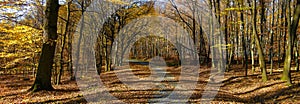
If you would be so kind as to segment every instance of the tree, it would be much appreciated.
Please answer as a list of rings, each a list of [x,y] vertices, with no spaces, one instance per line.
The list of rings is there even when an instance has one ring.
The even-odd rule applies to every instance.
[[[300,0],[297,0],[297,3],[296,8],[294,12],[292,23],[290,22],[292,21],[288,20],[288,39],[287,44],[288,48],[287,48],[285,57],[284,66],[283,74],[281,79],[285,81],[287,81],[287,85],[291,85],[292,84],[291,75],[290,68],[291,70],[291,59],[293,50],[292,46],[293,47],[296,37],[296,33],[299,21],[300,11]],[[288,8],[289,9],[288,18],[290,18],[291,14],[290,14],[292,9]],[[287,5],[290,6],[290,4],[291,0],[288,0]]]
[[[54,89],[51,84],[51,71],[53,67],[53,62],[56,45],[56,41],[58,36],[57,33],[57,27],[58,13],[59,7],[58,0],[47,0],[45,12],[45,16],[44,27],[43,26],[44,32],[44,43],[43,43],[41,56],[39,60],[38,71],[37,69],[36,78],[34,82],[34,83],[30,89],[30,90],[34,91],[45,90],[52,90]]]
[[[244,30],[245,32],[244,27],[245,27],[244,18],[243,12],[241,10],[240,15],[240,21],[242,22],[241,25],[240,31],[241,31],[242,44],[244,55],[244,60],[243,64],[245,67],[245,76],[247,76],[248,72],[247,74],[248,70],[248,57],[246,47],[245,37],[245,33]],[[242,3],[238,2],[238,4],[240,9],[242,9],[243,5],[243,1],[240,2]]]
[[[253,1],[253,22],[252,20],[253,24],[252,23],[253,27],[253,33],[255,40],[255,41],[257,48],[259,56],[259,61],[260,67],[262,71],[262,79],[265,83],[267,80],[267,75],[265,62],[264,58],[264,54],[263,54],[259,38],[257,34],[256,27],[256,13],[257,15],[256,6],[256,1]]]
[[[61,29],[60,33],[62,34],[58,40],[60,40],[60,44],[57,44],[58,47],[61,46],[59,59],[59,63],[60,69],[59,67],[57,73],[58,75],[54,78],[56,79],[56,83],[57,85],[60,84],[62,73],[63,75],[64,64],[67,63],[69,64],[68,67],[71,73],[70,75],[72,76],[73,74],[73,72],[71,72],[72,68],[70,67],[71,59],[71,55],[67,55],[70,60],[68,63],[66,60],[64,60],[65,53],[64,55],[66,49],[65,48],[69,49],[71,45],[70,44],[66,44],[69,42],[66,42],[71,40],[72,39],[67,37],[71,35],[71,29],[75,27],[74,26],[70,26],[71,22],[76,23],[78,22],[75,19],[71,20],[71,14],[72,4],[73,0],[68,0],[65,2],[67,2],[65,6],[60,7],[59,14],[59,18],[58,23],[62,24],[61,25],[60,27],[58,25],[58,28],[61,28]],[[70,50],[68,54],[71,54],[71,52]],[[63,24],[65,24],[65,27],[63,27]],[[57,50],[59,50],[58,48]],[[58,32],[59,34],[59,31]]]
[[[122,61],[123,57],[112,59],[111,54],[113,47],[114,38],[118,36],[118,34],[120,31],[126,24],[135,19],[146,15],[151,15],[151,13],[155,13],[154,8],[153,9],[154,2],[136,2],[131,5],[130,5],[118,8],[120,9],[114,8],[110,8],[113,9],[117,9],[115,13],[111,14],[111,18],[110,16],[103,24],[103,28],[100,30],[101,34],[99,35],[97,40],[98,42],[96,45],[98,51],[95,53],[97,53],[96,57],[98,58],[97,60],[97,66],[100,70],[102,66],[102,64],[98,64],[99,63],[103,63],[99,61],[101,61],[103,56],[105,67],[105,71],[111,71],[112,67],[112,62],[116,62],[116,66],[122,65]],[[99,50],[103,50],[104,55],[101,55]],[[124,52],[117,55],[119,55],[123,56]],[[100,40],[100,42],[102,41],[104,43],[99,43]],[[138,5],[137,6],[138,3],[142,3]]]
[[[42,19],[38,18],[42,14],[41,12],[38,16],[39,9],[38,9],[40,4],[42,4],[38,1],[35,1],[31,3],[30,3],[25,0],[11,1],[13,0],[4,0],[0,1],[0,21],[5,21],[16,24],[21,25],[27,26],[38,30],[41,30],[39,19],[40,20]]]
[[[275,1],[272,2],[273,6],[272,9],[272,13],[271,28],[271,38],[270,42],[271,40],[270,45],[271,45],[269,53],[269,60],[270,62],[269,61],[271,68],[270,74],[274,73],[273,72],[273,52],[274,38],[274,31],[276,30],[273,29],[274,25],[275,15]]]

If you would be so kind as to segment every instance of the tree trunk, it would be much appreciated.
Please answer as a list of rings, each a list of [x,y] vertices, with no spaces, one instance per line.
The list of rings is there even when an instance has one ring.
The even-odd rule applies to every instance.
[[[252,20],[253,24],[252,23],[253,27],[253,33],[255,40],[255,44],[256,42],[257,49],[259,56],[259,61],[260,67],[262,71],[262,79],[265,83],[267,80],[267,74],[265,62],[264,57],[260,43],[259,38],[257,34],[256,27],[256,1],[253,1],[253,7],[254,5],[253,10],[253,22]]]
[[[271,46],[269,54],[269,58],[271,69],[270,73],[272,76],[273,70],[273,46],[274,42],[273,44],[274,32],[276,30],[273,29],[274,25],[275,15],[275,1],[273,1],[272,17],[271,26],[271,43],[270,44]]]
[[[81,72],[83,67],[84,68],[82,64],[84,63],[82,63],[79,64],[81,48],[81,44],[83,40],[83,31],[85,24],[84,25],[85,21],[84,15],[85,9],[84,0],[83,1],[82,0],[80,4],[81,8],[81,18],[82,16],[81,20],[81,24],[79,32],[79,36],[76,49],[77,49],[75,54],[76,60],[75,59],[75,64],[74,64],[76,68],[75,68],[74,72],[71,77],[71,79],[75,79],[78,69],[82,69],[80,70]],[[83,62],[83,60],[81,61]]]
[[[106,36],[105,40],[106,44],[105,42],[105,70],[106,72],[111,71],[111,62],[109,50],[111,49],[107,49],[111,47],[108,45],[108,43],[109,42]]]
[[[246,47],[245,37],[244,34],[245,36],[244,32],[245,34],[244,29],[245,25],[244,24],[244,16],[242,12],[240,12],[240,21],[242,22],[241,25],[241,30],[240,28],[241,32],[242,43],[244,58],[244,62],[243,63],[244,65],[242,66],[245,66],[245,76],[247,76],[248,72],[247,74],[248,70],[248,59]],[[239,7],[242,8],[243,6],[243,2],[241,3],[239,3]]]
[[[295,8],[293,19],[291,24],[290,18],[291,16],[291,10],[292,9],[288,8],[288,31],[289,29],[288,33],[289,33],[287,45],[288,47],[286,51],[286,55],[285,59],[284,66],[283,74],[281,79],[285,81],[287,81],[287,85],[291,85],[292,84],[291,75],[290,68],[291,70],[291,58],[293,50],[292,47],[293,47],[296,35],[296,33],[299,21],[300,9],[300,0],[297,0],[296,10]],[[290,5],[291,0],[288,0],[287,6],[291,6]]]
[[[281,15],[281,20],[283,20],[283,21],[280,25],[282,28],[283,26],[283,30],[281,27],[280,32],[280,34],[278,40],[278,44],[279,42],[278,47],[278,68],[282,67],[280,65],[282,60],[281,53],[281,40],[283,35],[284,37],[284,39],[283,39],[285,43],[285,34],[284,36],[285,32],[285,29],[286,31],[285,26],[285,21],[284,23],[285,19],[285,13],[286,15],[285,11],[286,13],[285,8],[285,0],[280,0],[281,6],[281,11],[282,17]],[[285,48],[285,44],[284,42],[283,48]]]
[[[264,52],[263,48],[264,50],[265,48],[265,43],[264,45],[265,41],[264,37],[265,35],[265,31],[264,31],[266,27],[266,23],[265,12],[265,4],[264,0],[260,0],[261,11],[260,14],[260,24],[261,22],[260,29],[260,43],[263,55],[265,55]]]
[[[51,71],[53,67],[53,62],[56,45],[56,41],[58,36],[57,33],[57,20],[59,7],[58,0],[48,0],[46,6],[45,14],[44,31],[45,40],[42,47],[42,52],[41,56],[39,60],[38,70],[37,71],[36,78],[34,83],[30,89],[32,91],[48,90],[52,90],[54,89],[51,84]]]
[[[67,2],[67,8],[66,6],[67,10],[67,18],[65,22],[66,22],[65,26],[65,30],[63,35],[62,48],[60,56],[61,60],[60,58],[60,69],[58,73],[57,83],[56,83],[57,85],[60,84],[62,73],[63,75],[63,71],[65,62],[64,58],[65,48],[67,41],[67,36],[69,32],[70,18],[70,6],[72,2],[70,1]]]
[[[299,46],[299,41],[297,40],[295,44],[297,46],[293,47],[295,48],[295,59],[296,63],[295,61],[296,67],[296,71],[299,72],[299,58],[298,60],[299,56],[299,49],[298,44]]]

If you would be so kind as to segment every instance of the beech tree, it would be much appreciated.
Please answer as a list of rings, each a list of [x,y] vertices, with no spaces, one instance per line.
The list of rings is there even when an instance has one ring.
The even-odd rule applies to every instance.
[[[260,67],[262,71],[262,79],[265,83],[267,80],[267,73],[264,57],[263,51],[261,46],[260,42],[256,29],[256,13],[257,15],[256,6],[256,1],[253,1],[253,19],[252,17],[253,21],[252,19],[253,25],[253,35],[255,39],[255,41],[257,48],[259,56],[259,61]]]
[[[57,25],[59,5],[58,0],[47,0],[45,12],[45,16],[44,27],[43,26],[44,32],[44,41],[43,43],[41,56],[39,60],[39,63],[36,75],[36,79],[35,79],[34,83],[30,89],[30,90],[34,91],[45,90],[52,90],[54,89],[51,84],[51,71],[53,67],[53,62],[56,45],[56,41],[58,36],[57,33]]]
[[[285,60],[284,63],[284,69],[283,71],[282,80],[287,81],[287,84],[290,85],[292,84],[291,75],[291,71],[290,73],[291,67],[291,63],[293,48],[296,37],[296,33],[299,22],[300,10],[300,0],[297,0],[297,3],[296,8],[294,12],[292,23],[291,22],[288,18],[288,41],[287,44],[288,47],[285,54],[286,54]],[[288,8],[289,9],[288,17],[289,19],[291,16],[291,10],[292,9]],[[290,4],[291,0],[288,0],[287,3],[288,6],[290,6]]]

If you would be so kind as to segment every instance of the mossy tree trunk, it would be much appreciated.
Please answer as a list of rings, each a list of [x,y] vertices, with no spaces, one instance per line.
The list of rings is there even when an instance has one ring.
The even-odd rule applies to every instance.
[[[252,17],[253,21],[252,20],[253,24],[253,33],[255,40],[255,44],[256,42],[257,49],[259,56],[259,61],[260,67],[262,71],[262,78],[263,82],[266,82],[267,80],[267,74],[265,62],[264,57],[264,53],[263,55],[262,49],[258,35],[256,29],[256,13],[257,15],[256,6],[256,1],[253,1],[253,19]]]
[[[293,17],[292,24],[290,20],[288,20],[288,39],[287,44],[288,48],[287,48],[285,56],[284,67],[283,74],[281,79],[285,81],[287,81],[287,85],[291,85],[292,84],[291,75],[290,68],[291,70],[291,59],[293,50],[293,46],[296,38],[294,37],[296,37],[296,33],[299,21],[300,9],[300,0],[297,0],[297,3],[295,11]],[[288,8],[288,18],[292,17],[291,16],[291,10],[292,9]],[[288,0],[287,5],[290,6],[290,4],[291,0]]]
[[[57,20],[59,7],[58,0],[47,0],[46,8],[45,12],[44,31],[44,35],[45,37],[44,42],[42,48],[42,53],[40,58],[39,61],[38,69],[36,74],[36,78],[34,83],[30,89],[32,91],[49,90],[53,90],[53,88],[51,84],[51,71],[53,67],[53,61],[55,52],[56,44],[57,36],[58,38],[57,31]]]

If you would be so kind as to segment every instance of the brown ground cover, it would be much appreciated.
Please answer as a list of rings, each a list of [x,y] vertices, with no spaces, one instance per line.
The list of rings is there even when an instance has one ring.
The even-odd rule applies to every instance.
[[[260,103],[264,102],[271,103],[300,103],[300,76],[299,72],[292,71],[292,76],[294,84],[291,86],[286,86],[284,82],[280,80],[281,74],[281,70],[274,70],[273,75],[268,75],[269,79],[266,83],[262,82],[259,71],[252,73],[250,70],[248,78],[244,76],[244,70],[239,66],[233,66],[229,72],[225,72],[224,77],[221,82],[221,86],[215,98],[211,103]],[[62,84],[58,85],[53,85],[56,90],[52,91],[42,91],[33,93],[28,91],[34,80],[33,76],[28,79],[22,74],[17,75],[0,75],[0,103],[38,103],[36,102],[45,103],[87,103],[83,96],[80,92],[78,87],[75,81],[69,81],[67,77],[63,78]],[[168,67],[167,70],[168,73],[175,78],[173,81],[164,80],[160,83],[166,87],[153,88],[146,90],[133,90],[125,86],[117,77],[114,72],[121,71],[125,73],[131,71],[127,69],[121,69],[114,71],[101,74],[101,78],[108,88],[110,93],[122,101],[129,103],[151,103],[151,99],[155,99],[159,98],[158,93],[156,92],[163,91],[171,92],[174,90],[174,86],[170,85],[171,82],[177,82],[180,75],[180,68],[172,67]],[[210,68],[203,67],[199,69],[199,80],[198,78],[197,86],[189,100],[189,102],[194,103],[200,103],[201,95],[207,82],[211,80],[210,78]],[[134,70],[132,72],[139,77],[144,78],[150,75],[151,71],[147,67],[139,66],[134,66]],[[160,97],[165,97],[166,95]],[[110,102],[113,103],[114,101]]]

